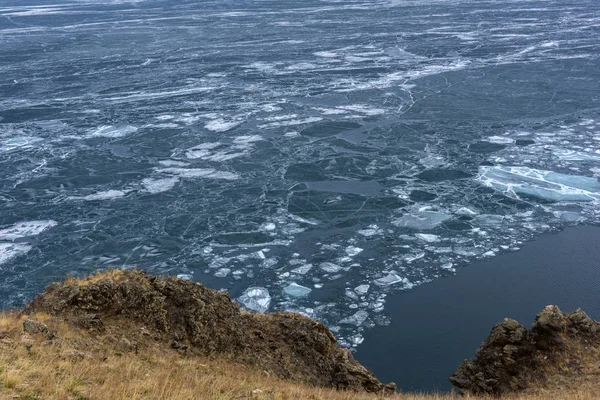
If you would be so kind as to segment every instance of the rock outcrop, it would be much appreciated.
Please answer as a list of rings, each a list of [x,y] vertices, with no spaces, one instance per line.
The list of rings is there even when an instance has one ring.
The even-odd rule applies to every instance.
[[[373,373],[355,361],[351,353],[337,344],[334,335],[321,323],[294,313],[253,314],[241,311],[239,305],[231,301],[229,295],[206,288],[201,284],[170,277],[155,277],[140,271],[113,270],[82,279],[72,279],[51,285],[27,306],[25,313],[42,312],[61,317],[72,325],[98,335],[112,334],[121,337],[117,342],[119,348],[134,349],[148,337],[155,342],[168,343],[172,348],[190,355],[225,357],[244,364],[254,366],[282,378],[318,386],[382,393],[395,392],[395,384],[385,385],[378,381]]]
[[[580,377],[584,372],[583,366],[590,364],[600,365],[598,350],[600,343],[600,323],[592,320],[583,311],[578,310],[570,314],[564,314],[557,306],[546,306],[537,316],[529,330],[516,321],[508,318],[496,325],[477,351],[475,359],[464,361],[450,378],[451,383],[457,387],[463,394],[480,395],[484,394],[498,396],[510,393],[525,391],[533,386],[542,387],[558,376],[568,374],[574,377]]]

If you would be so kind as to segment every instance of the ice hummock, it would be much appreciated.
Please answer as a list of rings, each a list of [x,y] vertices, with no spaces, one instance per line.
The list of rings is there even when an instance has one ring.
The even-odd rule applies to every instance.
[[[477,179],[485,185],[509,195],[515,196],[524,195],[538,198],[549,201],[591,201],[600,199],[600,183],[597,178],[578,175],[573,175],[524,167],[515,167],[496,166],[492,167],[480,167],[480,172]]]
[[[271,302],[271,297],[268,290],[262,287],[248,287],[244,292],[237,300],[245,308],[253,311],[260,312],[264,312],[268,310]]]
[[[296,283],[292,283],[287,286],[283,288],[283,292],[288,296],[296,298],[299,298],[307,296],[313,290],[311,289],[306,287],[298,284]]]

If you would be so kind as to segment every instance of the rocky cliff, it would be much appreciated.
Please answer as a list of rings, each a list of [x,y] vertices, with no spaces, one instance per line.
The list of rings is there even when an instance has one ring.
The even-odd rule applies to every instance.
[[[231,301],[229,295],[209,289],[200,284],[175,278],[152,276],[140,271],[111,270],[82,279],[68,279],[64,282],[52,284],[26,307],[24,314],[46,313],[66,321],[72,326],[102,337],[114,338],[115,345],[137,349],[141,346],[149,346],[151,342],[162,342],[184,354],[224,358],[257,368],[285,379],[317,386],[380,393],[395,392],[395,384],[384,385],[367,369],[354,360],[351,353],[337,344],[334,335],[321,323],[294,313],[259,314],[242,312],[238,304]]]
[[[508,318],[496,325],[477,351],[474,359],[464,361],[449,379],[464,394],[497,396],[513,393],[525,392],[536,393],[547,389],[551,393],[566,393],[571,389],[587,385],[591,382],[600,382],[600,324],[587,316],[581,309],[568,314],[561,312],[557,306],[546,306],[536,317],[530,330],[516,321]]]

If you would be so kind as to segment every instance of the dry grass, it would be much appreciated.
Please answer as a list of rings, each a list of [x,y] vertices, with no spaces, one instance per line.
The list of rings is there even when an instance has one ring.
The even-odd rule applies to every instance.
[[[283,381],[262,371],[239,365],[223,359],[210,359],[184,356],[162,344],[149,339],[139,350],[123,351],[115,346],[119,338],[100,339],[90,336],[85,332],[70,328],[65,324],[46,315],[39,314],[32,317],[47,324],[56,334],[56,338],[49,341],[41,335],[30,336],[22,332],[23,317],[7,313],[0,315],[0,399],[71,399],[75,400],[92,399],[132,400],[137,399],[291,399],[373,400],[381,397],[374,395],[346,392],[305,386]],[[597,380],[586,385],[579,385],[568,392],[555,387],[551,391],[516,398],[525,400],[560,399],[586,400],[597,399],[600,385]],[[388,398],[408,400],[436,399],[441,400],[457,398],[451,394],[398,394]]]

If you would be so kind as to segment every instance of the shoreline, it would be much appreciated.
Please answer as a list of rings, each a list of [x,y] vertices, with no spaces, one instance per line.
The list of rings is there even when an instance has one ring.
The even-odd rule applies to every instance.
[[[442,279],[387,298],[386,311],[392,321],[389,326],[370,329],[364,333],[365,341],[357,350],[355,358],[370,369],[383,381],[393,381],[404,391],[449,391],[452,387],[447,379],[463,360],[471,357],[494,325],[507,316],[529,327],[535,315],[547,304],[557,304],[564,312],[581,308],[593,319],[600,320],[600,303],[597,296],[600,286],[600,226],[580,226],[568,228],[558,233],[545,234],[523,246],[521,250],[472,263],[454,276]]]

